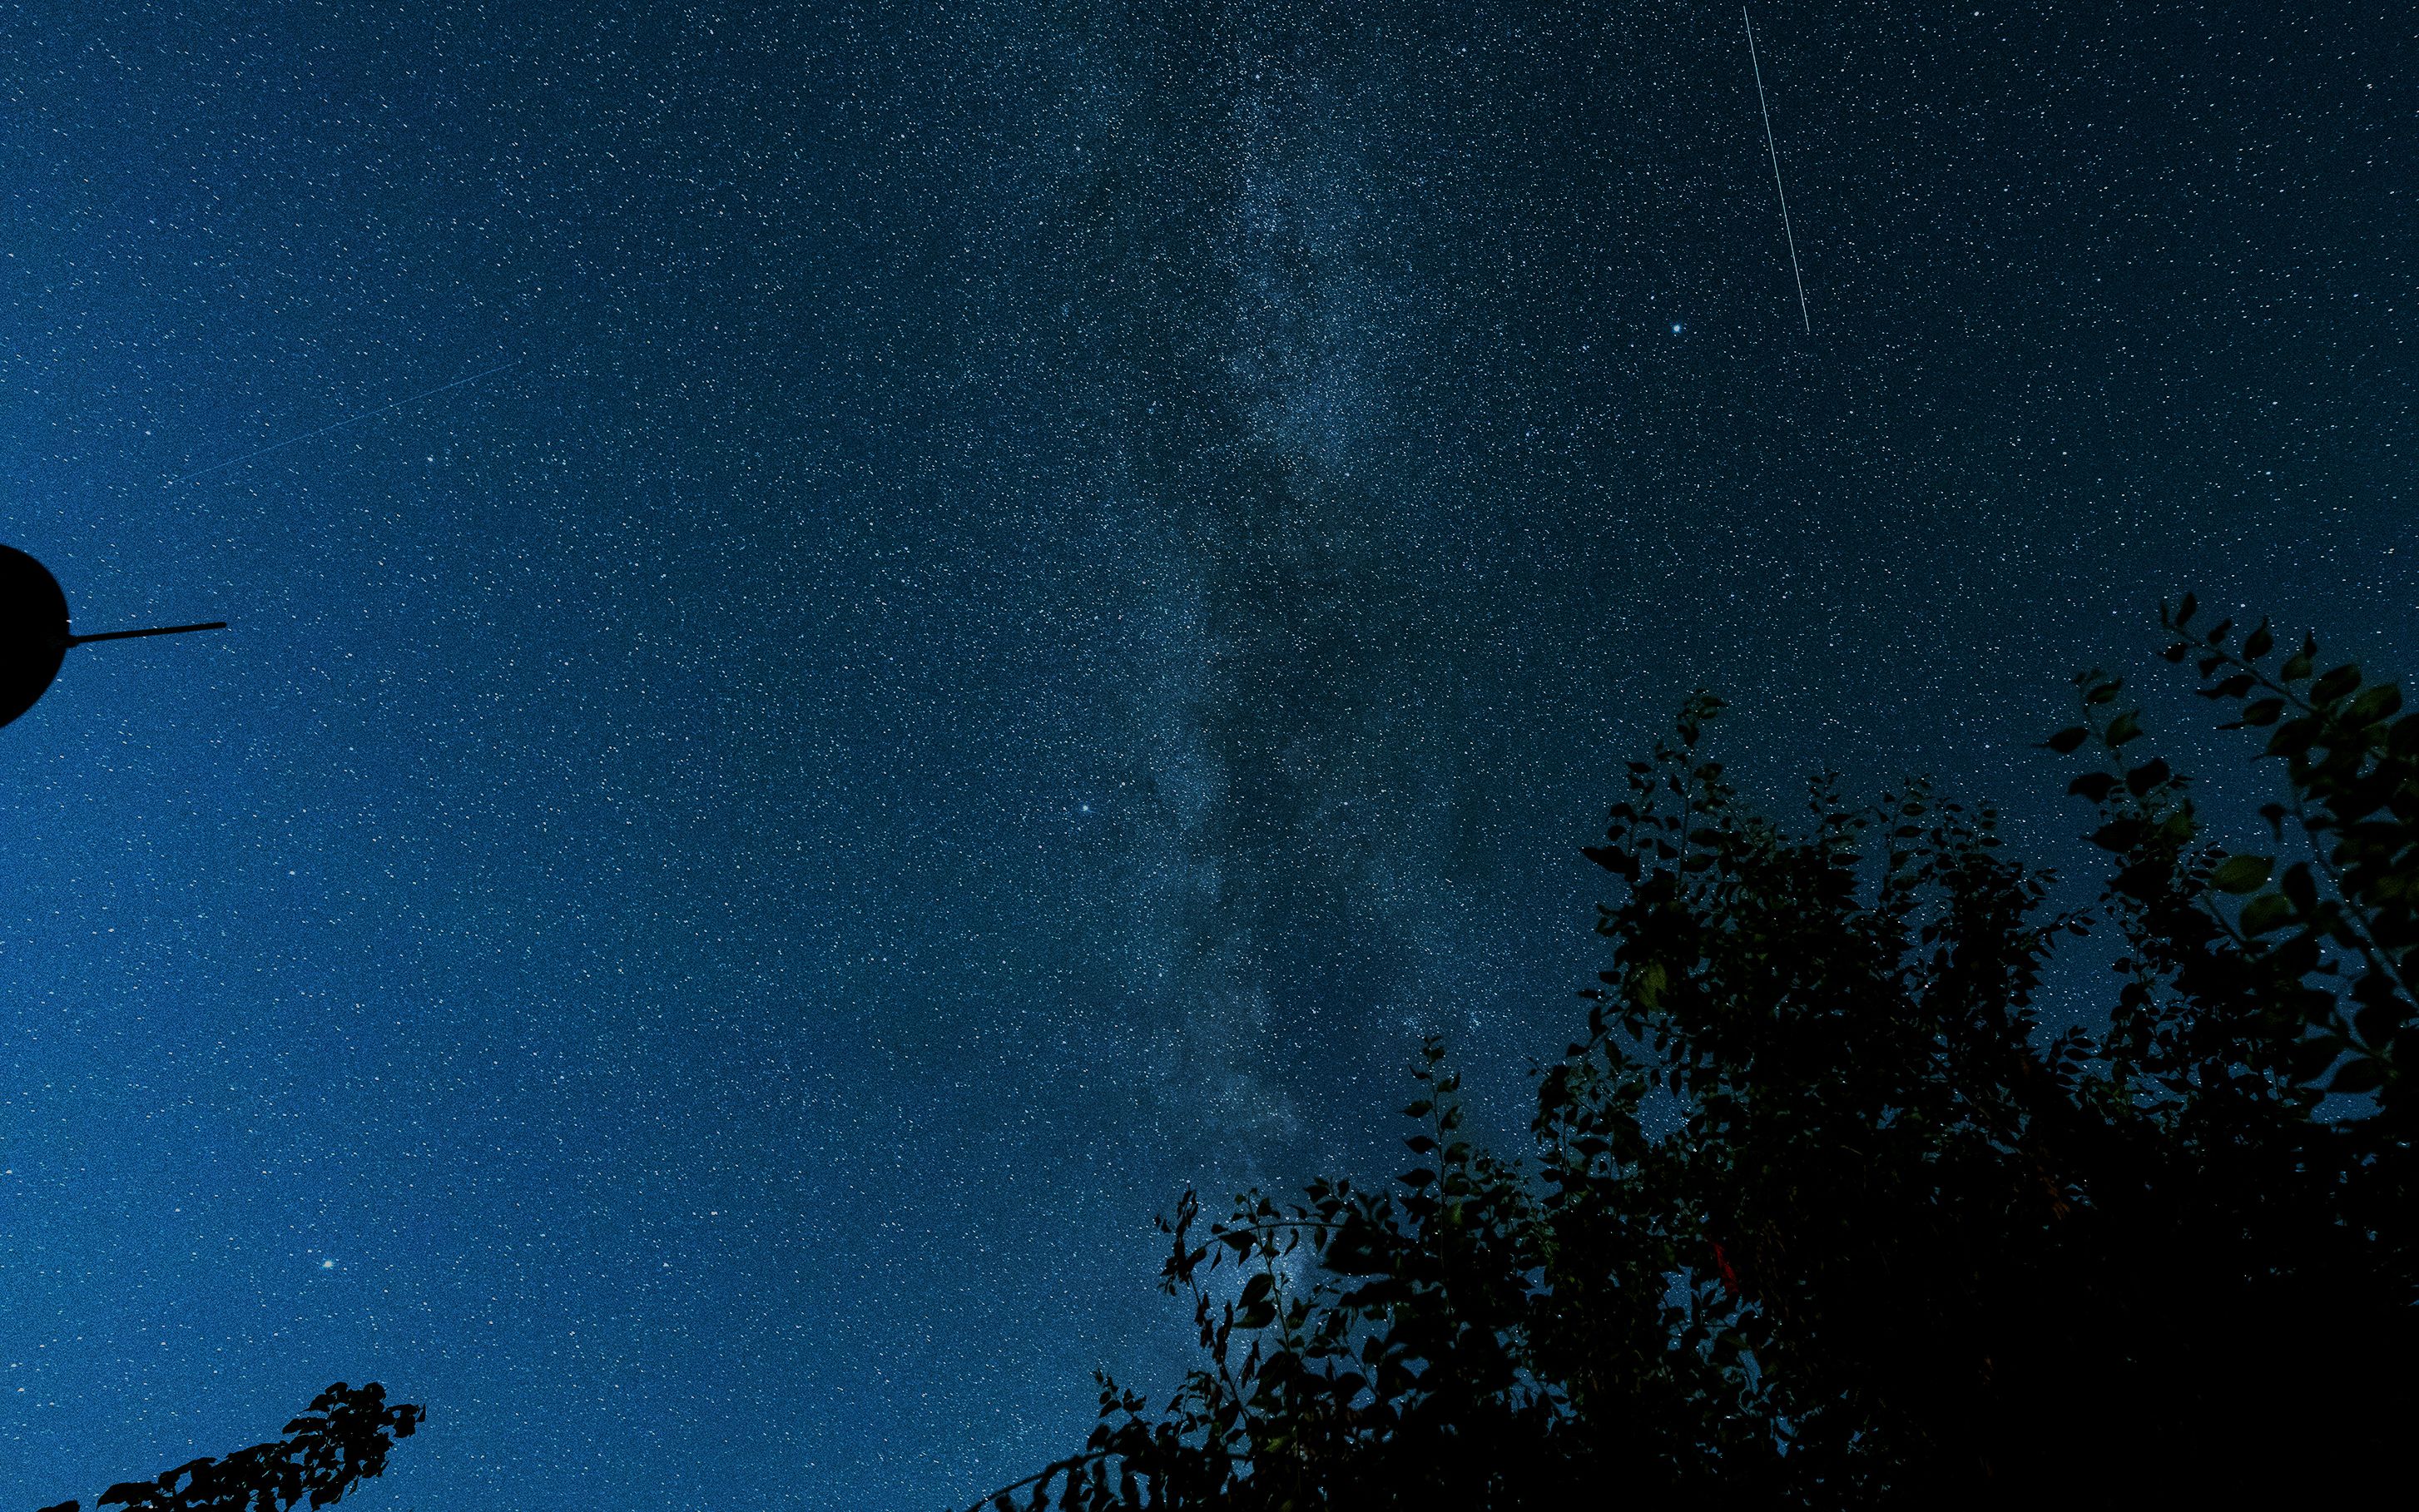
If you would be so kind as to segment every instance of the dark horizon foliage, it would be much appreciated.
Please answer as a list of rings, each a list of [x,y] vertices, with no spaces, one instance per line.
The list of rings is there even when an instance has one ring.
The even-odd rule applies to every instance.
[[[2279,854],[2229,856],[2210,841],[2188,779],[2137,750],[2142,719],[2103,672],[2077,678],[2087,719],[2044,744],[2099,759],[2067,789],[2092,804],[2108,874],[2090,908],[2049,913],[2051,876],[2006,855],[1993,811],[1942,800],[1918,781],[1859,809],[1831,775],[1811,783],[1810,825],[1789,830],[1747,809],[1703,745],[1719,702],[1699,694],[1649,760],[1631,763],[1603,844],[1585,850],[1621,887],[1596,924],[1611,949],[1579,1038],[1538,1078],[1531,1149],[1515,1162],[1464,1136],[1457,1079],[1432,1041],[1417,1072],[1411,1169],[1379,1186],[1322,1179],[1285,1205],[1253,1192],[1208,1224],[1194,1193],[1178,1204],[1162,1287],[1192,1302],[1202,1358],[1162,1408],[1102,1376],[1100,1421],[1084,1448],[977,1504],[1011,1509],[1533,1507],[1605,1500],[1696,1506],[2022,1505],[2308,1493],[2320,1483],[2394,1485],[2413,1393],[2412,1059],[2419,1055],[2419,717],[2351,665],[2319,674],[2314,641],[2277,663],[2270,629],[2194,631],[2191,598],[2160,619],[2235,729],[2265,730],[2285,794],[2263,810]],[[2044,1028],[2035,1000],[2057,942],[2094,931],[2120,945],[2103,1032]]]
[[[386,1403],[383,1385],[372,1381],[357,1389],[338,1381],[314,1398],[304,1413],[285,1425],[283,1439],[256,1444],[220,1458],[200,1458],[164,1472],[150,1480],[114,1484],[99,1497],[99,1507],[123,1507],[129,1512],[284,1512],[303,1504],[315,1509],[332,1504],[362,1480],[382,1475],[393,1443],[412,1436],[426,1415],[422,1406]],[[79,1512],[80,1503],[70,1499],[40,1512]]]

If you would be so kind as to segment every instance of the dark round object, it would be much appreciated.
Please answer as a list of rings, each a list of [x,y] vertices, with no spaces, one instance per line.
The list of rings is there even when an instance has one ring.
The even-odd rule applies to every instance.
[[[39,700],[55,677],[70,641],[69,609],[62,589],[48,570],[33,557],[14,548],[0,546],[0,726],[13,721]]]

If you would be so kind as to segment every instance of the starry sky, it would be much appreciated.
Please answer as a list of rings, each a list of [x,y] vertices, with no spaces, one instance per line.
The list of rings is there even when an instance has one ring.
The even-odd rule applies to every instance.
[[[0,1491],[28,1507],[267,1437],[328,1381],[377,1378],[431,1416],[362,1508],[937,1508],[963,1504],[1081,1441],[1099,1365],[1157,1389],[1184,1357],[1148,1220],[1183,1189],[1380,1170],[1418,1036],[1447,1033],[1491,1118],[1517,1117],[1523,1057],[1560,1046],[1594,955],[1586,864],[1618,771],[1699,685],[1732,699],[1724,748],[1757,792],[1825,764],[2000,799],[2035,855],[2072,854],[2057,764],[2036,751],[2083,665],[2143,666],[2163,593],[2272,614],[2380,668],[2419,666],[2412,498],[2414,21],[2389,5],[1766,3],[1754,20],[1813,332],[1804,332],[1738,10],[1723,5],[1032,0],[741,6],[29,2],[0,14],[0,532],[62,579],[81,632],[224,617],[228,632],[76,650],[49,698],[0,735]],[[2242,754],[2176,734],[2167,748],[2235,783]]]

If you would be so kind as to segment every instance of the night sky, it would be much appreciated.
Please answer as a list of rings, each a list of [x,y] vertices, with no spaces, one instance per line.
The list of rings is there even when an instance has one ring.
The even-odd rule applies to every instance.
[[[2419,23],[2388,4],[1759,4],[1756,31],[1813,330],[1805,334],[1735,6],[958,3],[762,8],[32,3],[0,13],[0,536],[53,567],[84,631],[224,617],[228,632],[78,650],[44,702],[0,734],[0,1492],[26,1508],[269,1437],[324,1383],[376,1378],[431,1414],[362,1509],[946,1508],[1081,1443],[1099,1365],[1159,1391],[1188,1342],[1148,1221],[1183,1188],[1385,1171],[1418,1036],[1445,1032],[1499,1123],[1575,1022],[1599,877],[1581,860],[1619,772],[1697,685],[1733,700],[1723,748],[1759,792],[1835,763],[1860,792],[1904,769],[2007,804],[2028,849],[2065,861],[2079,823],[2039,741],[2086,664],[2144,669],[2163,593],[2272,614],[2382,669],[2419,669],[2412,470]],[[2167,748],[2235,781],[2242,753],[2176,736]]]

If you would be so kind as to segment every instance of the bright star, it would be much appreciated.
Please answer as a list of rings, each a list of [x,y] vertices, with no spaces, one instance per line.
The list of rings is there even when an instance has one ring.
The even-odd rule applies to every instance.
[[[336,1268],[336,1262],[331,1258],[323,1258],[319,1263],[319,1268],[325,1271],[331,1271]]]
[[[1678,322],[1673,322],[1671,327],[1672,333],[1675,334],[1679,334],[1683,332],[1684,327],[1682,323]]]

